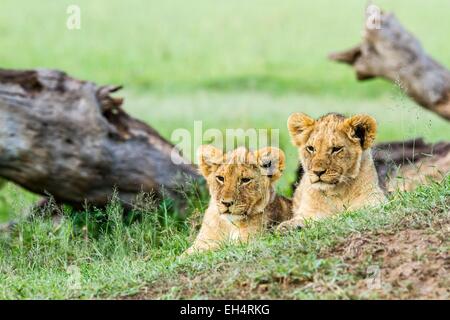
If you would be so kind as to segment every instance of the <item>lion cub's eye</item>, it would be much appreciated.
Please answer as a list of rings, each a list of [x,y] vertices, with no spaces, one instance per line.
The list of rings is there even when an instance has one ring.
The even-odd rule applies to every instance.
[[[245,184],[250,182],[252,179],[250,178],[241,178],[240,180],[241,184]]]
[[[332,153],[335,154],[343,150],[343,147],[333,147],[332,149]]]
[[[216,176],[216,180],[220,183],[223,183],[224,181],[224,177],[222,176]]]
[[[315,150],[316,149],[312,146],[307,146],[306,148],[308,152],[313,153]]]
[[[272,161],[270,161],[263,163],[262,166],[265,170],[266,169],[271,168],[272,164]]]

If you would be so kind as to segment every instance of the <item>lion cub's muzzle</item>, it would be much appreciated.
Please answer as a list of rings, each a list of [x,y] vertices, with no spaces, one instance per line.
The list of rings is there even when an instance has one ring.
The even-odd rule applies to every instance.
[[[229,215],[245,215],[246,211],[233,200],[227,199],[221,199],[217,201],[217,203],[218,209],[220,214]]]
[[[234,202],[235,201],[226,199],[227,200],[221,199],[218,204],[220,214],[231,214],[234,208]]]
[[[333,174],[328,171],[330,170],[324,169],[314,169],[309,172],[310,183],[315,184],[317,183],[324,184],[334,185],[338,183],[339,179],[336,174]]]

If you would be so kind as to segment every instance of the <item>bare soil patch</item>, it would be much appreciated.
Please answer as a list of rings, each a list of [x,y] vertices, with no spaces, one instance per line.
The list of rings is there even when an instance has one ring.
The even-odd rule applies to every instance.
[[[360,296],[376,293],[379,298],[420,299],[449,299],[450,258],[449,254],[450,224],[446,221],[440,221],[430,228],[381,231],[367,234],[360,234],[354,235],[344,243],[338,246],[335,254],[342,254],[343,259],[347,266],[346,270],[351,273],[366,272],[366,278],[357,281],[354,291],[355,295]]]

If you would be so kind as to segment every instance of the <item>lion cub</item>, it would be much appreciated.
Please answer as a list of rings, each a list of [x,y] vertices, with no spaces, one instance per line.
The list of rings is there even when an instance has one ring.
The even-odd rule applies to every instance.
[[[285,155],[280,149],[268,147],[252,152],[244,148],[239,148],[227,154],[223,154],[219,149],[211,146],[204,146],[199,149],[198,159],[200,172],[206,179],[211,197],[209,205],[205,213],[201,228],[195,242],[184,254],[190,254],[195,252],[218,248],[223,241],[234,241],[247,242],[249,238],[282,221],[292,218],[291,201],[275,193],[274,184],[281,177],[285,166]]]
[[[358,115],[348,118],[338,114],[328,114],[316,120],[304,114],[294,113],[288,118],[288,128],[294,145],[298,147],[300,161],[305,173],[295,191],[293,199],[293,208],[294,216],[292,220],[284,222],[277,229],[286,230],[303,226],[304,219],[310,218],[317,219],[341,212],[379,204],[385,200],[385,196],[379,186],[377,174],[371,155],[370,148],[376,136],[376,122],[372,117],[365,115]]]

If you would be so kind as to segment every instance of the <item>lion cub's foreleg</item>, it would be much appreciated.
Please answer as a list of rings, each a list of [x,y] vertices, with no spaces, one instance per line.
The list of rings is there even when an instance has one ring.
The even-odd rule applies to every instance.
[[[182,255],[187,255],[199,252],[206,251],[219,248],[221,244],[227,237],[227,228],[221,223],[219,214],[216,209],[214,204],[209,206],[205,213],[201,228],[194,242],[191,247],[186,250]]]

